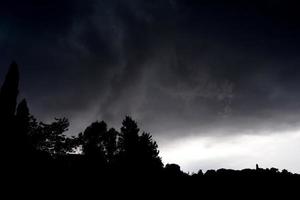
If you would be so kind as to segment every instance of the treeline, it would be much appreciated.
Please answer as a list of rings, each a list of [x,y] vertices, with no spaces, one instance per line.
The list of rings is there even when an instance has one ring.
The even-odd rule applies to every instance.
[[[5,155],[8,161],[15,163],[19,161],[23,164],[28,165],[28,161],[32,161],[36,164],[46,162],[47,166],[59,163],[66,167],[72,168],[75,163],[82,165],[88,165],[89,170],[94,169],[98,171],[118,168],[118,171],[123,170],[137,172],[141,169],[149,171],[158,171],[162,169],[163,165],[159,155],[158,146],[149,133],[141,132],[136,122],[128,116],[123,120],[120,132],[113,128],[108,128],[107,124],[103,121],[96,121],[89,126],[81,133],[76,136],[68,137],[65,134],[69,126],[69,121],[65,118],[56,119],[51,123],[38,122],[36,118],[30,114],[25,98],[17,103],[19,79],[19,72],[17,64],[13,63],[10,67],[0,91],[0,114],[2,142],[2,151]]]
[[[225,177],[232,176],[236,177],[265,176],[297,176],[285,170],[280,172],[277,168],[266,169],[262,169],[257,166],[256,170],[247,169],[239,171],[222,169],[218,170],[209,170],[204,174],[200,169],[198,173],[190,174],[182,172],[179,166],[175,164],[168,164],[164,166],[160,157],[157,144],[149,133],[141,132],[136,122],[128,116],[123,120],[122,125],[119,131],[113,128],[109,128],[104,121],[98,121],[94,122],[83,131],[76,136],[69,137],[64,134],[68,129],[69,125],[69,121],[65,118],[54,119],[52,123],[39,122],[30,112],[25,99],[18,102],[19,84],[19,71],[16,63],[12,63],[6,76],[0,91],[0,117],[1,147],[2,160],[7,170],[14,170],[14,172],[27,172],[41,174],[50,176],[54,174],[82,177],[112,177],[116,176],[145,177],[165,177],[170,179],[177,178],[185,180],[194,180],[200,177]]]

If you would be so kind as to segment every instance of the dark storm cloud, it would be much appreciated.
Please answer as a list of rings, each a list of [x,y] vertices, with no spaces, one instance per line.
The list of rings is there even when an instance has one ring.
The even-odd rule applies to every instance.
[[[13,58],[21,65],[23,95],[28,98],[34,113],[40,117],[46,119],[64,115],[80,122],[74,125],[76,131],[91,120],[104,119],[116,126],[126,114],[133,115],[147,130],[163,134],[167,132],[173,133],[198,131],[203,132],[218,127],[237,127],[238,131],[243,128],[260,129],[274,124],[281,125],[297,124],[295,118],[300,109],[299,80],[300,71],[299,65],[299,40],[300,26],[298,10],[298,4],[292,1],[210,1],[177,0],[163,1],[154,0],[150,1],[110,1],[106,0],[74,1],[64,0],[58,1],[28,1],[15,0],[1,2],[0,15],[0,65],[6,67]],[[5,67],[1,67],[1,74],[5,72]]]

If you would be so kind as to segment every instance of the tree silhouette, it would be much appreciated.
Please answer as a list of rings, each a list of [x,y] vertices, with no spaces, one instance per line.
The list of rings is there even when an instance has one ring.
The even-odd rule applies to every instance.
[[[105,153],[107,162],[109,163],[113,163],[115,161],[115,157],[117,153],[117,137],[119,134],[120,133],[113,128],[110,128],[104,135],[103,140],[103,144],[105,148]]]
[[[120,160],[121,158],[122,165],[133,170],[153,170],[157,169],[162,168],[163,165],[160,158],[157,144],[153,140],[151,135],[147,133],[143,133],[139,136],[139,130],[137,123],[128,116],[126,116],[122,124],[119,142]]]
[[[17,156],[18,152],[18,145],[15,140],[16,139],[15,134],[17,127],[15,123],[15,115],[17,100],[18,93],[19,77],[19,72],[17,64],[13,62],[10,66],[0,91],[0,126],[1,138],[0,151],[4,154],[4,158],[9,160],[13,160],[13,157]]]
[[[54,122],[50,123],[38,122],[33,115],[30,114],[26,100],[24,99],[17,105],[19,77],[18,67],[16,63],[12,63],[6,76],[0,91],[0,119],[1,145],[2,164],[6,171],[11,172],[10,175],[19,172],[30,175],[26,178],[31,178],[35,176],[47,177],[44,181],[49,181],[52,176],[56,185],[58,180],[67,174],[71,177],[80,178],[87,177],[91,179],[99,180],[99,178],[123,177],[123,175],[133,179],[138,177],[147,180],[154,180],[157,182],[165,178],[172,181],[183,180],[195,181],[208,180],[223,180],[223,178],[233,177],[237,180],[242,180],[241,177],[246,180],[259,180],[263,177],[294,177],[299,178],[299,175],[292,174],[286,170],[280,172],[277,168],[263,169],[256,165],[256,169],[232,170],[228,169],[208,170],[204,174],[200,169],[198,173],[191,176],[181,170],[179,165],[175,164],[168,164],[164,167],[159,154],[158,146],[150,134],[144,132],[140,134],[140,129],[135,121],[131,117],[126,116],[122,123],[122,126],[119,132],[113,128],[108,129],[107,124],[103,121],[93,123],[77,136],[68,137],[64,134],[68,130],[69,122],[66,118],[55,118]],[[251,177],[251,179],[245,179],[245,177]]]
[[[139,138],[139,150],[140,160],[144,166],[153,169],[151,168],[155,169],[162,168],[163,165],[159,156],[159,152],[157,143],[153,140],[151,135],[148,133],[142,133],[142,134]]]
[[[19,91],[18,92],[19,80],[19,73],[18,66],[14,61],[10,66],[10,67],[6,76],[3,84],[0,91],[0,116],[2,120],[9,119],[11,119],[15,114],[16,107],[17,103],[17,98]]]
[[[30,117],[29,109],[27,105],[27,102],[24,98],[18,105],[16,113],[16,119],[18,123],[19,128],[28,133],[29,129],[29,125]]]
[[[121,162],[124,167],[128,168],[132,168],[137,167],[138,160],[139,142],[139,137],[138,132],[139,134],[139,129],[136,122],[133,120],[128,116],[126,116],[122,123],[122,125],[118,144],[119,152],[119,162]]]
[[[106,122],[102,121],[100,122],[96,122],[92,123],[89,127],[87,127],[82,136],[82,148],[83,154],[89,158],[90,160],[97,161],[98,164],[100,164],[104,165],[106,162],[105,153],[105,149],[103,141],[103,139],[107,131],[107,127]]]
[[[129,156],[135,153],[138,147],[138,143],[139,137],[138,132],[139,134],[139,127],[138,129],[137,123],[128,116],[126,116],[122,123],[121,131],[119,140],[119,144],[120,152],[128,155]]]
[[[23,99],[18,105],[16,113],[16,131],[14,135],[15,139],[14,140],[16,144],[15,145],[20,151],[21,152],[27,152],[30,148],[29,139],[30,123],[31,117],[29,111],[29,107],[28,109],[27,103],[25,99]]]
[[[56,117],[55,121],[50,124],[48,124],[41,122],[34,127],[31,131],[31,135],[33,143],[36,148],[41,151],[48,152],[50,155],[55,156],[56,154],[60,155],[61,154],[65,154],[70,150],[69,147],[70,146],[66,143],[67,137],[63,134],[68,130],[69,124],[68,120],[66,118],[58,119]]]
[[[179,165],[175,164],[167,164],[165,168],[166,174],[171,177],[175,177],[182,176],[183,174],[183,172],[181,170]]]

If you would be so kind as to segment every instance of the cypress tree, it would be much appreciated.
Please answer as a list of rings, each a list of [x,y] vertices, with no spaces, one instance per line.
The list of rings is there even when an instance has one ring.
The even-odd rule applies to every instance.
[[[1,120],[6,119],[10,119],[14,116],[16,109],[18,92],[19,80],[19,73],[18,66],[14,61],[10,66],[10,67],[6,76],[3,84],[0,91],[0,116]]]

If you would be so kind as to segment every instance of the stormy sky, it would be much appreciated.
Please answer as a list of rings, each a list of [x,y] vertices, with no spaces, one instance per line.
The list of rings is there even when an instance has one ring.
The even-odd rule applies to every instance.
[[[130,115],[137,121],[143,130],[150,132],[158,142],[164,162],[175,162],[180,164],[185,171],[195,171],[199,169],[222,168],[253,168],[257,162],[264,167],[286,168],[294,172],[300,172],[300,17],[298,1],[278,0],[245,1],[231,0],[225,1],[215,0],[76,0],[0,0],[0,78],[1,82],[10,63],[14,60],[19,64],[21,73],[20,99],[24,97],[28,100],[31,111],[39,120],[50,121],[57,117],[68,117],[71,123],[69,134],[77,134],[94,120],[105,120],[109,125],[119,128],[124,115]]]

